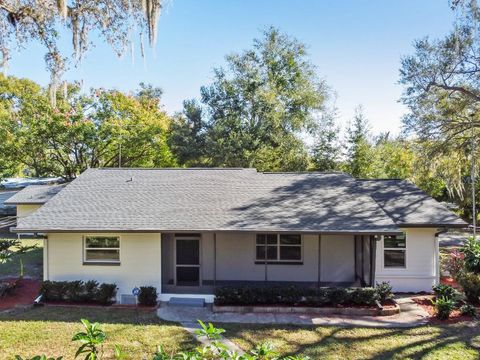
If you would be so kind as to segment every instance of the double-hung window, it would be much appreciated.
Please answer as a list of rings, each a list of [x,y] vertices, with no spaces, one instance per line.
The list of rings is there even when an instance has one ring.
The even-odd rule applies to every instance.
[[[384,268],[406,268],[406,237],[405,233],[401,235],[392,235],[384,236]]]
[[[84,239],[84,262],[90,264],[100,263],[109,264],[120,264],[120,241],[119,237],[113,236],[86,236]]]
[[[297,263],[302,261],[302,240],[300,234],[256,234],[256,260],[257,262],[288,263]]]

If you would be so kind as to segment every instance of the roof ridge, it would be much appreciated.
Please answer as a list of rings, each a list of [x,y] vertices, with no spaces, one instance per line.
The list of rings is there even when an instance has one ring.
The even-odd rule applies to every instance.
[[[163,170],[203,170],[244,170],[257,171],[257,168],[251,168],[231,167],[227,168],[219,167],[191,167],[187,168],[175,167],[168,167],[162,168],[154,167],[156,168],[150,167],[151,168],[143,167],[124,167],[120,168],[116,167],[100,167],[96,168],[90,168],[87,170],[116,170],[114,171],[123,170],[121,171],[128,170],[143,170],[147,171],[156,170],[154,171]]]

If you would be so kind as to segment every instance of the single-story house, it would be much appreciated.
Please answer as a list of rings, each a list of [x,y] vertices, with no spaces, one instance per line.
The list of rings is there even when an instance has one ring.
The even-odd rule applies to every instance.
[[[344,173],[262,173],[252,169],[233,168],[197,169],[88,169],[72,182],[53,191],[43,188],[50,196],[43,196],[40,188],[27,188],[8,200],[18,206],[20,216],[14,233],[45,233],[44,260],[44,280],[94,279],[101,282],[115,282],[118,286],[118,302],[130,300],[133,288],[146,285],[156,286],[162,301],[174,296],[202,297],[212,302],[215,286],[243,284],[265,286],[272,284],[295,284],[301,286],[372,286],[377,282],[390,281],[395,291],[429,291],[439,280],[439,259],[438,234],[448,228],[465,227],[466,223],[408,181],[398,180],[357,180]],[[21,208],[30,204],[28,216]]]

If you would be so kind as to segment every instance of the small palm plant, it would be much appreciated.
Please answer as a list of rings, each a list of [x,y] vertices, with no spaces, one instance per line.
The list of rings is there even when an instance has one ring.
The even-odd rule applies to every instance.
[[[76,353],[75,358],[81,355],[85,355],[84,360],[99,360],[99,346],[100,348],[106,339],[106,335],[103,330],[100,329],[100,324],[96,322],[92,324],[87,319],[81,319],[85,331],[77,333],[73,336],[72,341],[79,341],[81,344]]]
[[[200,337],[204,336],[205,337],[210,340],[218,340],[221,338],[221,334],[225,332],[225,330],[221,328],[216,328],[212,323],[208,323],[208,326],[200,320],[197,320],[201,327],[201,329],[195,331],[196,335]]]

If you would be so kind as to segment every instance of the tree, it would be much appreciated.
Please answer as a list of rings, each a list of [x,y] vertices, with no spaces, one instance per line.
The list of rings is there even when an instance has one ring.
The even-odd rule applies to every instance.
[[[166,143],[166,137],[170,119],[160,108],[160,90],[143,84],[137,94],[124,94],[118,91],[101,89],[93,90],[88,94],[81,94],[77,85],[71,84],[65,94],[58,94],[59,100],[56,108],[51,106],[48,97],[48,91],[28,80],[0,76],[0,127],[1,143],[5,151],[0,154],[0,158],[21,165],[34,176],[59,176],[68,181],[73,179],[81,172],[90,167],[133,166],[157,166],[172,165],[173,158]]]
[[[363,108],[360,106],[355,109],[355,114],[352,122],[347,130],[346,144],[347,148],[346,158],[345,171],[349,173],[356,178],[368,178],[372,176],[372,154],[373,156],[372,146],[370,143],[370,126],[368,121],[363,114]]]
[[[183,114],[178,114],[173,120],[169,131],[168,144],[176,158],[178,164],[185,166],[199,166],[205,164],[206,143],[206,124],[203,118],[203,111],[200,105],[194,100],[188,100],[183,103]]]
[[[442,178],[451,199],[461,206],[465,214],[470,213],[465,205],[465,201],[472,203],[471,191],[473,186],[477,189],[479,185],[467,181],[471,171],[468,164],[480,154],[474,146],[478,141],[480,130],[480,70],[478,56],[480,45],[478,36],[480,15],[475,1],[468,0],[454,0],[452,5],[461,15],[449,35],[439,40],[421,39],[414,43],[414,54],[403,58],[400,73],[400,82],[406,86],[401,100],[409,107],[409,112],[404,119],[404,127],[407,133],[415,134],[422,144],[422,159],[431,170],[424,170]]]
[[[339,142],[339,129],[336,124],[337,110],[335,106],[329,111],[325,111],[319,120],[318,124],[314,132],[314,143],[312,151],[312,160],[315,170],[322,171],[338,170],[341,152],[341,148]]]
[[[20,266],[19,275],[22,279],[24,275],[24,270],[23,255],[29,251],[33,250],[37,248],[37,244],[31,245],[24,245],[20,240],[14,239],[0,239],[0,263],[4,263],[12,260],[15,256],[19,258],[19,268]]]
[[[303,142],[300,137],[301,132],[312,128],[312,114],[322,110],[326,93],[325,84],[318,79],[314,68],[308,60],[304,45],[271,27],[263,33],[263,38],[254,40],[253,48],[238,54],[233,54],[226,57],[227,69],[215,69],[213,84],[201,88],[202,101],[206,108],[208,130],[206,141],[207,158],[210,164],[214,166],[255,167],[261,170],[304,170],[308,164],[308,155]]]
[[[37,1],[21,0],[1,0],[0,6],[0,67],[5,67],[10,57],[11,50],[22,47],[30,41],[41,43],[46,49],[45,61],[47,68],[51,73],[52,93],[56,95],[56,89],[70,57],[61,53],[59,43],[62,30],[68,30],[72,37],[74,63],[79,62],[90,46],[89,33],[94,32],[97,37],[101,38],[111,46],[118,55],[123,54],[132,42],[132,36],[134,32],[139,33],[142,53],[144,53],[143,44],[143,34],[147,32],[149,41],[152,46],[155,42],[157,22],[160,14],[161,6],[161,0],[126,1],[122,0],[54,0]]]
[[[411,179],[414,173],[414,168],[415,154],[409,141],[401,137],[390,139],[390,134],[388,133],[378,135],[372,150],[373,154],[372,161],[372,172],[371,177],[377,178]]]

